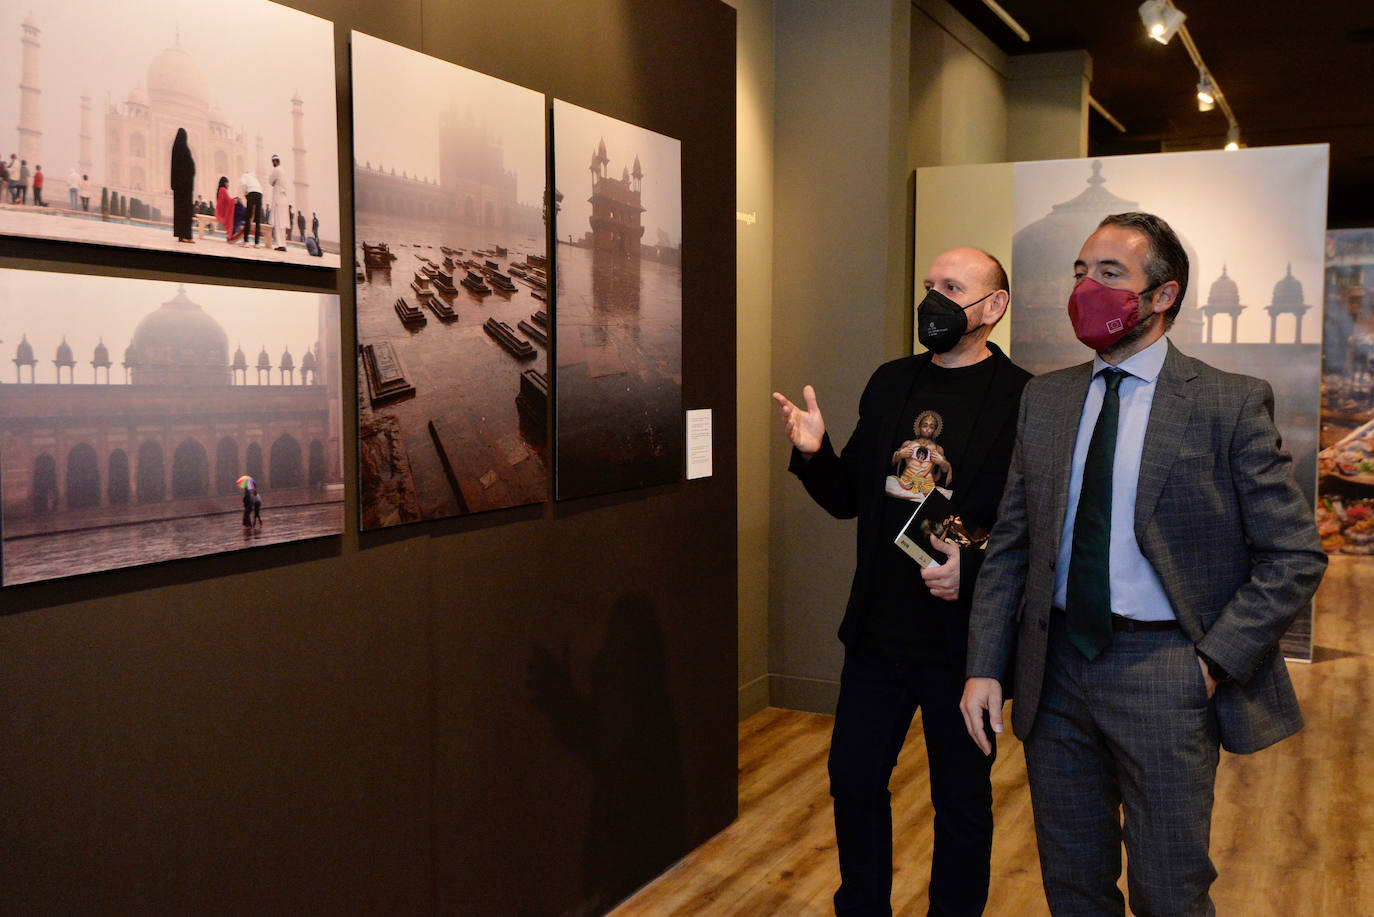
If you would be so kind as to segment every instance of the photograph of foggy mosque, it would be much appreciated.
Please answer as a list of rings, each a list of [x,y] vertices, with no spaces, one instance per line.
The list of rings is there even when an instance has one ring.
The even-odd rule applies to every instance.
[[[6,5],[0,33],[0,111],[0,130],[11,139],[0,147],[11,182],[0,198],[0,234],[332,268],[340,264],[333,25],[328,21],[264,0],[152,0],[131,4],[30,0]]]
[[[343,532],[342,411],[339,305],[336,295],[0,269],[0,343],[14,367],[13,378],[0,378],[0,522],[3,584],[10,585],[337,534]]]
[[[354,157],[359,429],[360,523],[363,530],[544,502],[548,493],[548,353],[550,334],[547,248],[544,219],[546,108],[540,93],[356,32],[352,33]]]
[[[555,383],[556,497],[563,499],[673,482],[684,475],[682,388],[681,158],[679,141],[555,99],[554,104],[557,370]]]

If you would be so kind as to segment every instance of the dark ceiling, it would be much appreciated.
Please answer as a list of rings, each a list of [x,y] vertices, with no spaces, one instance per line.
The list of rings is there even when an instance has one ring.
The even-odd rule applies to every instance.
[[[1204,61],[1232,107],[1247,147],[1329,142],[1331,159],[1328,225],[1349,227],[1374,225],[1374,4],[1365,0],[1319,0],[1302,4],[1286,0],[1175,0]],[[1134,0],[1000,0],[1001,6],[1029,32],[1032,41],[1024,43],[979,0],[950,0],[952,6],[1008,54],[1084,49],[1093,59],[1091,95],[1127,129],[1124,135],[1094,111],[1089,120],[1090,155],[1220,148],[1229,127],[1220,106],[1207,113],[1198,112],[1195,93],[1198,75],[1179,37],[1164,46],[1146,36]]]

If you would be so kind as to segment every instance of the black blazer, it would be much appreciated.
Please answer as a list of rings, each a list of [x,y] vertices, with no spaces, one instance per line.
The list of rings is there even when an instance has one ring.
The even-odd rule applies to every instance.
[[[856,641],[873,606],[873,566],[879,552],[880,524],[885,479],[891,470],[892,443],[896,442],[901,415],[922,369],[930,362],[931,354],[926,352],[885,363],[874,372],[861,396],[857,426],[840,454],[836,455],[827,433],[819,451],[808,459],[794,448],[789,467],[817,503],[835,518],[858,518],[856,569],[847,608],[839,630],[839,639],[849,647]],[[955,491],[954,508],[968,525],[991,530],[1003,489],[1014,443],[1020,395],[1031,375],[1010,361],[996,345],[989,343],[995,367],[985,406],[973,427]],[[960,593],[957,601],[945,603],[953,620],[947,622],[949,658],[961,665],[967,648],[967,625],[974,583],[985,552],[966,548],[960,554]]]

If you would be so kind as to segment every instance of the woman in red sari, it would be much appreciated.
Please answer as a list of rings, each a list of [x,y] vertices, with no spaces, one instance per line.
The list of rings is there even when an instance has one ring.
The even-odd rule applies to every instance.
[[[228,177],[222,176],[219,181],[216,200],[215,215],[217,220],[226,232],[227,241],[232,242],[238,238],[242,230],[236,225],[235,214],[235,200],[228,191]]]

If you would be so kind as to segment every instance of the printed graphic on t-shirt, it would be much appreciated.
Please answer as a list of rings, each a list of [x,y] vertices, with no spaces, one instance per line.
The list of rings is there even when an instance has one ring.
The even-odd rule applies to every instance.
[[[944,421],[936,411],[926,410],[917,415],[913,428],[915,438],[902,443],[892,456],[893,473],[888,475],[885,482],[885,493],[890,497],[920,503],[931,492],[938,489],[946,498],[952,497],[953,470],[937,440],[944,427]]]

